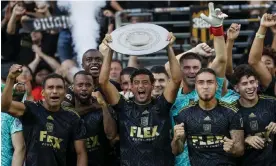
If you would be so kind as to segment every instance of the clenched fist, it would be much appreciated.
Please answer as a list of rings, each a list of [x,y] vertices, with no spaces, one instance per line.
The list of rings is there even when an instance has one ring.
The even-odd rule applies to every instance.
[[[184,134],[185,132],[184,127],[184,123],[180,123],[182,124],[175,125],[174,128],[174,139],[175,141],[179,140],[183,140],[184,138]]]
[[[234,141],[233,140],[226,137],[224,137],[224,141],[223,150],[228,153],[231,153],[234,146]]]
[[[17,77],[22,73],[23,69],[21,68],[24,66],[16,64],[15,64],[13,65],[12,65],[9,71],[8,78],[12,79],[16,79],[16,77]]]

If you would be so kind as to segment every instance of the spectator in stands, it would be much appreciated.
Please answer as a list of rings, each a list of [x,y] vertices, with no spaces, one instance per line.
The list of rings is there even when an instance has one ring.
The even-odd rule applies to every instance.
[[[266,32],[269,27],[276,26],[276,15],[268,14],[264,14],[261,19],[260,26],[257,32],[250,51],[248,62],[256,72],[258,77],[259,77],[262,88],[264,88],[264,93],[268,95],[275,96],[276,96],[276,82],[275,75],[271,75],[274,73],[268,69],[273,69],[272,66],[276,64],[272,62],[271,61],[271,66],[267,67],[263,61],[262,61],[262,57],[264,45],[264,40]]]
[[[154,97],[157,97],[161,95],[162,93],[163,95],[164,90],[167,85],[169,81],[169,76],[164,66],[156,66],[152,67],[150,71],[151,71],[153,75],[155,80],[154,84],[154,88],[152,92],[152,96]]]
[[[109,78],[112,80],[118,82],[116,83],[120,83],[120,74],[123,68],[122,69],[122,65],[119,60],[113,60],[111,64],[111,68]]]

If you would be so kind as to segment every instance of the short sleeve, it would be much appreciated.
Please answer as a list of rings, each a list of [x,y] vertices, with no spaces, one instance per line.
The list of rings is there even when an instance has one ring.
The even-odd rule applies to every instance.
[[[216,94],[215,94],[217,99],[220,99],[221,97],[222,91],[224,80],[224,78],[216,77],[216,78],[218,85],[218,89],[216,90]]]
[[[13,134],[15,133],[23,130],[22,124],[20,120],[16,118],[15,118],[12,124],[10,133]]]
[[[74,140],[78,140],[85,139],[86,132],[86,128],[85,127],[84,122],[81,118],[77,118],[73,124],[73,132],[72,130],[73,134],[73,138]]]
[[[112,105],[112,109],[113,108],[115,112],[119,112],[124,109],[124,106],[127,99],[124,99],[126,98],[122,95],[120,95],[120,98],[118,103],[114,105]]]
[[[161,113],[167,114],[165,113],[170,113],[170,111],[173,105],[173,103],[168,102],[165,97],[163,93],[162,95],[158,96],[156,99],[158,103],[158,105],[160,109]]]
[[[241,114],[239,113],[234,113],[234,115],[232,116],[228,116],[233,118],[230,119],[230,128],[228,129],[233,130],[243,130],[243,119]]]

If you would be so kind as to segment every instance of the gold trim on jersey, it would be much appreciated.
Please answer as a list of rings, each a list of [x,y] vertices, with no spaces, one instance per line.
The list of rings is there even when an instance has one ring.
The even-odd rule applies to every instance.
[[[259,95],[259,98],[262,99],[269,99],[276,100],[276,98],[272,96],[264,95]]]
[[[239,109],[232,104],[229,104],[223,101],[220,101],[219,99],[219,105],[220,105],[229,109],[230,109],[235,112],[238,112]]]
[[[182,112],[184,110],[194,106],[198,103],[192,100],[190,100],[188,105],[187,105],[180,109],[180,111],[178,113]]]
[[[80,118],[80,115],[76,112],[74,108],[69,107],[65,106],[64,106],[61,108],[65,111],[71,112],[75,114]]]

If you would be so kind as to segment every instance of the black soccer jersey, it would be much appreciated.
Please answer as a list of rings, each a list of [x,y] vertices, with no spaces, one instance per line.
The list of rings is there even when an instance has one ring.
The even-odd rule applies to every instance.
[[[45,109],[41,102],[34,103],[36,102],[25,101],[25,105],[26,109],[24,114],[21,118],[22,121],[27,152],[26,155],[26,166],[66,166],[66,154],[68,147],[73,141],[83,139],[86,132],[83,122],[77,114],[71,111],[66,111],[61,108],[58,112],[51,112]]]
[[[156,99],[152,99],[150,103],[142,105],[136,103],[132,100],[126,100],[122,95],[118,104],[114,106],[114,110],[118,112],[119,116],[120,124],[120,142],[121,162],[121,166],[172,166],[174,158],[171,150],[170,141],[171,143],[170,133],[171,125],[169,113],[172,104],[166,101],[165,97],[162,95]]]
[[[276,98],[276,93],[275,95],[276,89],[276,77],[272,77],[272,80],[268,87],[264,90],[263,94],[266,95],[271,96],[275,96]]]
[[[236,114],[237,109],[223,102],[219,101],[217,105],[214,109],[208,111],[204,110],[196,103],[192,102],[187,106],[183,108],[175,118],[176,124],[184,123],[184,127],[186,136],[186,140],[188,145],[189,156],[190,162],[192,166],[215,166],[220,165],[229,166],[236,165],[236,160],[231,154],[227,153],[223,150],[223,140],[225,136],[230,138],[230,130],[242,130],[242,121],[241,117]]]
[[[105,133],[104,132],[103,119],[102,110],[101,109],[97,109],[81,116],[82,119],[84,120],[87,132],[86,137],[85,135],[86,141],[86,146],[88,157],[88,165],[91,166],[105,166],[108,161],[108,158],[107,158],[109,150],[109,141],[106,137]]]
[[[264,128],[269,125],[270,122],[276,122],[276,98],[260,95],[258,103],[254,106],[249,108],[242,107],[238,102],[234,103],[239,109],[238,113],[243,117],[244,125],[245,138],[248,136],[259,136],[265,140],[265,147],[261,150],[255,149],[249,145],[245,145],[245,154],[241,159],[244,166],[254,165],[255,166],[265,166],[276,165],[276,154],[275,149],[273,152],[273,143],[275,143],[273,135],[268,133]]]

